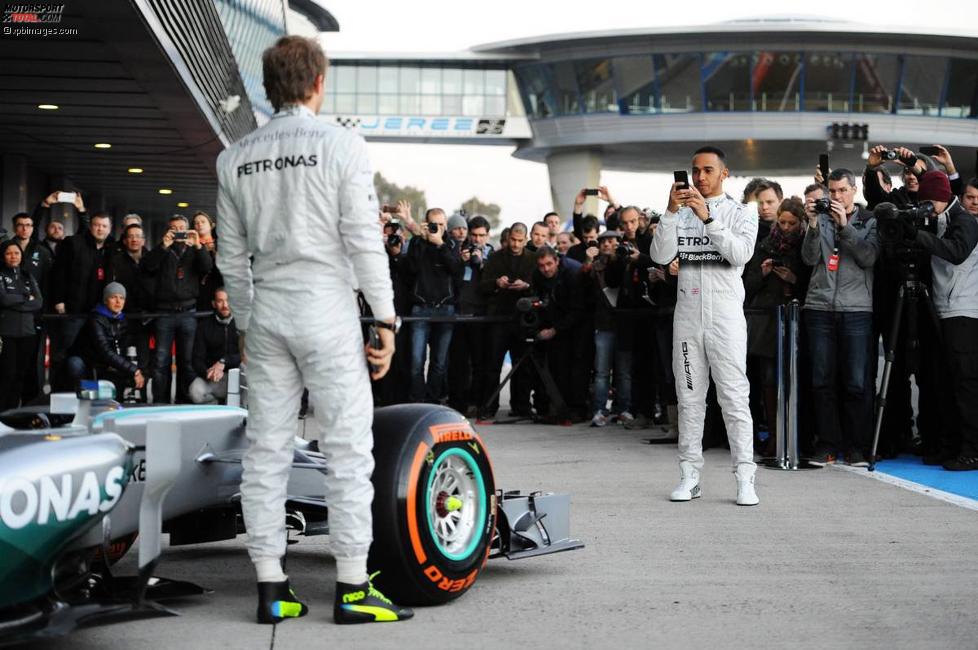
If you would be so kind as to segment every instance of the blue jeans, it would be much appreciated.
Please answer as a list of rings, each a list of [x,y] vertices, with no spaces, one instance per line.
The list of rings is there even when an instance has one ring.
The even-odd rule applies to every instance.
[[[452,336],[453,323],[431,323],[424,321],[411,323],[411,385],[409,397],[410,401],[418,403],[427,401],[433,403],[438,403],[447,397],[447,376],[448,354]],[[411,310],[411,316],[454,316],[454,305],[445,305],[438,307],[424,307],[416,305]],[[429,345],[431,351],[427,382],[424,375],[425,363]]]
[[[828,451],[846,453],[853,449],[867,453],[871,441],[875,382],[870,377],[871,355],[874,351],[872,343],[872,312],[853,312],[849,313],[806,310],[805,317],[808,330],[809,352],[812,369],[812,387],[816,430],[820,446]]]
[[[607,413],[607,404],[612,364],[614,358],[614,374],[615,396],[613,407],[613,412],[620,413],[631,410],[631,352],[627,350],[618,350],[615,344],[616,335],[614,331],[595,330],[595,371],[593,412]]]
[[[158,317],[155,321],[155,346],[153,369],[153,398],[155,403],[168,403],[170,397],[169,382],[170,368],[172,359],[171,352],[172,343],[176,340],[177,373],[177,403],[189,403],[188,389],[195,376],[192,365],[192,355],[197,323],[194,309]]]

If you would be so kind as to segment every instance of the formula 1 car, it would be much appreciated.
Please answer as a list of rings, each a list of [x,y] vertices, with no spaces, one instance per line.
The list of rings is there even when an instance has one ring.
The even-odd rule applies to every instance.
[[[124,407],[110,398],[104,383],[78,393],[53,395],[50,408],[21,409],[0,414],[0,646],[64,634],[77,627],[114,620],[174,614],[159,601],[206,592],[196,585],[154,578],[164,531],[171,546],[231,539],[243,532],[239,494],[247,410],[233,406]],[[466,419],[451,409],[427,405],[400,405],[374,411],[374,539],[368,564],[372,571],[381,570],[379,588],[406,605],[444,604],[469,590],[490,557],[517,559],[581,548],[584,544],[569,537],[569,496],[497,491],[485,445]],[[326,465],[315,444],[297,437],[285,515],[290,534],[328,534],[328,505],[323,498]],[[125,578],[114,575],[111,567],[139,538],[139,575]]]

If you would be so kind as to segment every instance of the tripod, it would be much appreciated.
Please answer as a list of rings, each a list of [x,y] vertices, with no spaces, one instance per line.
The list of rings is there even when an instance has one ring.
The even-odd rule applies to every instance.
[[[906,344],[908,373],[917,374],[920,350],[917,329],[917,311],[919,302],[922,301],[933,323],[935,332],[940,333],[940,327],[938,317],[927,287],[918,279],[913,269],[905,270],[905,278],[899,286],[894,315],[890,330],[891,334],[884,357],[885,361],[880,389],[877,400],[874,434],[869,463],[868,471],[875,471],[877,449],[886,403],[886,399],[905,306],[906,306],[907,328]]]
[[[536,370],[546,391],[557,418],[563,420],[568,418],[568,408],[547,366],[546,360],[541,358],[535,334],[528,334],[525,340],[528,345],[518,360],[514,360],[511,369],[494,391],[486,400],[482,407],[483,411],[489,410],[490,406],[499,395],[503,389],[523,364],[529,359]]]

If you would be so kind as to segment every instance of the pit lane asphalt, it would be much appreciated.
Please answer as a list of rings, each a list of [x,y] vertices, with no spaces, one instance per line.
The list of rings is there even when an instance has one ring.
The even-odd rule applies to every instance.
[[[519,561],[493,560],[470,591],[448,606],[418,609],[412,622],[339,627],[330,622],[335,568],[322,538],[305,538],[290,549],[288,567],[293,585],[312,609],[307,617],[270,628],[254,624],[254,578],[241,537],[231,542],[165,549],[158,574],[212,587],[214,594],[174,604],[183,616],[130,622],[81,630],[65,638],[30,646],[43,649],[224,648],[247,649],[288,648],[696,648],[958,648],[978,646],[978,569],[978,513],[849,472],[832,469],[792,473],[758,469],[759,507],[734,506],[735,485],[726,450],[707,451],[702,498],[688,503],[669,503],[667,496],[678,478],[674,444],[646,445],[647,431],[530,425],[477,426],[493,459],[497,487],[572,493],[572,534],[588,544],[584,550]],[[119,570],[134,571],[136,552],[130,552]]]

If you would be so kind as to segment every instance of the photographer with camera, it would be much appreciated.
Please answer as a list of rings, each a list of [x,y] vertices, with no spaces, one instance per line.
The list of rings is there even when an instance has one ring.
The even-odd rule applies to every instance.
[[[871,211],[878,203],[889,202],[902,209],[918,203],[919,177],[936,163],[943,165],[954,195],[960,195],[963,190],[963,185],[950,153],[943,145],[933,145],[929,150],[930,162],[926,156],[927,147],[921,147],[921,156],[904,146],[890,149],[885,145],[878,145],[870,149],[866,167],[863,177],[863,194]],[[882,165],[887,162],[893,162],[902,166],[901,176],[904,187],[894,189],[883,184],[888,177]],[[883,172],[883,179],[880,178],[879,170]]]
[[[489,337],[489,328],[487,323],[465,323],[455,325],[449,356],[448,380],[449,388],[449,406],[470,417],[476,417],[478,409],[495,387],[486,385],[485,379],[488,371]],[[475,215],[468,222],[468,239],[460,246],[459,255],[464,268],[459,278],[459,296],[457,313],[463,316],[485,316],[487,312],[487,299],[480,287],[486,261],[492,253],[493,247],[488,243],[489,221],[481,215]]]
[[[729,175],[724,153],[716,147],[707,146],[696,150],[692,160],[692,186],[677,181],[672,184],[667,207],[655,231],[650,250],[651,258],[661,265],[671,264],[678,256],[678,296],[674,319],[673,369],[677,378],[676,387],[679,406],[679,454],[681,482],[669,497],[674,501],[687,501],[700,496],[700,473],[703,465],[702,444],[709,381],[712,374],[727,430],[737,487],[737,505],[755,505],[759,502],[754,488],[753,427],[748,403],[749,387],[746,375],[747,328],[743,312],[744,291],[741,275],[754,250],[757,230],[756,206],[741,204],[723,192],[723,182]]]
[[[805,264],[814,267],[805,302],[805,315],[812,368],[812,391],[821,408],[815,410],[816,432],[819,442],[812,464],[822,466],[835,461],[838,453],[845,453],[851,466],[866,466],[865,454],[870,444],[869,433],[872,429],[873,383],[870,375],[871,357],[876,352],[872,345],[873,271],[880,247],[874,215],[855,203],[856,187],[855,178],[851,171],[842,168],[831,171],[828,179],[829,199],[806,199],[805,210],[809,225],[803,241],[801,255]]]
[[[632,328],[625,325],[625,320],[616,314],[626,263],[615,253],[621,242],[621,233],[617,231],[605,231],[598,236],[597,247],[587,249],[588,261],[582,268],[582,282],[587,310],[594,314],[594,393],[591,426],[602,428],[625,413],[630,413],[632,392],[631,379],[632,356],[630,348],[616,346],[622,329],[629,335]],[[614,375],[614,402],[610,413],[607,408],[613,369]]]
[[[393,291],[393,303],[396,314],[410,314],[411,306],[411,289],[413,280],[407,268],[407,242],[405,238],[407,233],[401,222],[393,220],[395,216],[403,219],[403,215],[410,215],[410,204],[403,200],[398,202],[398,206],[382,206],[381,217],[384,247],[387,254],[389,272]],[[375,405],[380,406],[407,403],[411,381],[410,355],[396,353],[391,358],[390,369],[381,379],[371,382],[371,386]],[[411,327],[402,327],[395,335],[395,350],[410,350]],[[369,305],[363,305],[372,313]]]
[[[446,317],[454,315],[456,298],[455,278],[463,271],[461,259],[445,239],[447,222],[445,211],[433,207],[425,213],[425,223],[420,236],[413,239],[407,254],[408,269],[413,277],[411,316]],[[449,322],[414,321],[411,325],[411,386],[409,398],[413,402],[442,403],[447,397],[447,367],[453,324]],[[424,374],[429,345],[431,350],[427,381]]]
[[[743,278],[746,295],[746,305],[751,308],[764,309],[765,313],[752,313],[747,315],[748,331],[748,360],[754,359],[758,372],[758,388],[762,389],[762,401],[769,434],[763,456],[774,456],[774,434],[777,409],[777,380],[775,366],[778,347],[776,306],[789,304],[793,299],[804,299],[810,269],[801,260],[801,246],[806,215],[801,199],[791,197],[780,204],[776,221],[768,236],[757,245],[752,259],[747,265]]]
[[[583,264],[589,259],[588,253],[589,249],[598,249],[598,239],[599,223],[596,217],[592,215],[587,215],[580,220],[580,242],[571,246],[565,256]]]
[[[196,231],[189,229],[189,220],[183,214],[174,214],[170,218],[161,243],[142,258],[142,266],[145,272],[154,278],[155,311],[163,313],[155,321],[155,351],[152,368],[153,402],[170,402],[170,369],[172,361],[171,347],[176,341],[177,367],[177,403],[190,402],[189,386],[195,377],[192,361],[193,348],[196,332],[196,304],[202,280],[213,268],[213,257],[200,242]]]
[[[507,240],[507,247],[491,255],[484,266],[481,283],[482,294],[487,298],[487,315],[512,317],[512,322],[490,323],[488,371],[485,386],[490,394],[500,382],[503,364],[507,350],[514,362],[521,357],[526,348],[526,337],[516,320],[516,302],[529,294],[530,285],[536,265],[534,258],[526,249],[528,234],[526,224],[516,222],[510,228]],[[530,402],[531,381],[532,377],[530,368],[524,365],[513,376],[510,384],[511,404],[511,415],[519,417],[533,417]],[[483,420],[493,419],[499,406],[497,398],[490,404],[479,404],[481,411],[478,417]]]
[[[541,349],[541,359],[549,370],[558,391],[568,409],[568,413],[559,412],[556,405],[551,403],[552,398],[543,377],[535,375],[535,405],[538,417],[558,421],[566,420],[573,413],[582,412],[585,408],[586,398],[578,380],[577,350],[581,349],[581,325],[583,310],[579,267],[563,264],[557,251],[546,244],[535,253],[536,268],[532,276],[531,291],[540,305],[534,324],[536,345]]]
[[[607,186],[600,186],[596,188],[582,188],[575,196],[572,220],[573,231],[576,238],[581,241],[585,241],[583,233],[583,211],[585,202],[588,196],[596,196],[601,200],[607,202],[603,217],[606,229],[617,230],[618,226],[617,214],[621,206],[612,196]]]
[[[952,192],[949,180],[943,172],[933,170],[921,175],[918,198],[923,208],[929,200],[937,217],[937,232],[932,233],[918,227],[914,220],[898,214],[896,218],[902,222],[905,239],[913,241],[932,255],[931,268],[933,275],[933,303],[940,321],[944,342],[944,353],[942,367],[946,369],[940,392],[944,397],[941,410],[948,421],[942,422],[938,454],[931,462],[942,460],[945,470],[978,470],[978,221],[966,211]]]

